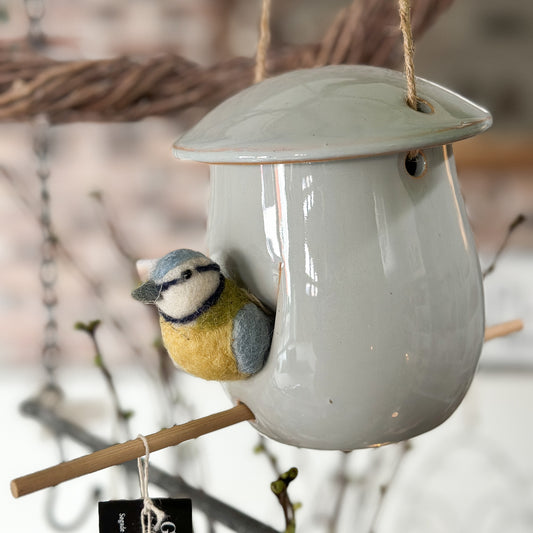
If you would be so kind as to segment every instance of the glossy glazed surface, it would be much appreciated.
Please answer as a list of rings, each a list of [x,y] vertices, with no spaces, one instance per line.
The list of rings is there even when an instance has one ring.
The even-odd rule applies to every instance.
[[[212,166],[212,194],[209,218],[208,243],[210,255],[265,302],[276,309],[276,324],[271,352],[265,368],[250,380],[225,384],[231,398],[245,402],[257,416],[256,429],[281,442],[311,448],[348,450],[399,441],[427,431],[444,421],[460,403],[473,378],[482,345],[484,329],[482,284],[477,257],[458,187],[451,149],[442,147],[425,150],[428,167],[424,177],[414,178],[405,171],[405,154],[323,163]]]
[[[422,147],[442,145],[477,134],[491,126],[491,116],[487,111],[450,91],[423,79],[417,80],[417,92],[426,102],[432,113],[414,111],[405,104],[406,83],[402,72],[361,65],[344,65],[294,71],[264,81],[243,91],[219,105],[176,142],[174,152],[178,158],[215,163],[252,163],[324,160],[384,154]]]

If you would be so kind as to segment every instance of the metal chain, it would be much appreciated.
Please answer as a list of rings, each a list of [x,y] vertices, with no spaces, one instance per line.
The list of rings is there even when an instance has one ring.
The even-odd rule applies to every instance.
[[[58,342],[58,326],[56,315],[58,300],[56,287],[58,274],[56,261],[57,239],[52,227],[52,222],[49,183],[50,173],[48,161],[50,148],[50,125],[45,116],[39,116],[35,124],[33,149],[37,159],[37,168],[36,172],[40,185],[41,210],[40,217],[40,222],[42,233],[41,258],[39,275],[42,291],[42,300],[46,315],[44,329],[42,353],[42,364],[48,375],[50,383],[55,385],[55,375],[60,355],[60,350]]]
[[[51,137],[51,126],[46,116],[42,115],[35,120],[33,138],[33,150],[38,162],[36,172],[40,186],[41,209],[39,218],[42,232],[41,259],[39,274],[42,292],[42,300],[46,315],[44,327],[42,351],[42,365],[49,379],[40,393],[40,401],[49,408],[56,409],[63,398],[63,392],[57,381],[56,374],[61,353],[58,338],[58,324],[56,316],[58,301],[56,286],[58,277],[57,258],[57,248],[58,240],[52,225],[51,196],[49,186],[50,177],[49,160]],[[56,514],[57,508],[57,490],[50,490],[47,502],[45,515],[48,525],[58,531],[72,531],[81,527],[90,515],[95,502],[99,499],[100,489],[93,489],[86,504],[75,518],[67,522],[58,520]],[[28,37],[29,44],[37,50],[45,46],[45,37],[41,24],[45,11],[45,0],[24,0],[27,17],[29,22]],[[61,436],[56,432],[55,437],[61,461],[65,461],[65,453]]]
[[[45,35],[42,28],[42,20],[45,14],[45,4],[44,0],[24,0],[26,14],[29,24],[27,37],[31,46],[38,49],[43,47],[45,43]]]

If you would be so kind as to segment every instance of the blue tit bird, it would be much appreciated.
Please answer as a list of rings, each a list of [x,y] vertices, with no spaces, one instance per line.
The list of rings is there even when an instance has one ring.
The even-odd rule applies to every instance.
[[[187,249],[180,249],[171,252],[155,262],[147,281],[132,292],[134,298],[145,303],[155,304],[159,312],[163,343],[174,363],[189,373],[208,380],[240,380],[255,374],[263,367],[269,351],[273,332],[273,319],[253,296],[221,273],[220,266],[201,253]]]

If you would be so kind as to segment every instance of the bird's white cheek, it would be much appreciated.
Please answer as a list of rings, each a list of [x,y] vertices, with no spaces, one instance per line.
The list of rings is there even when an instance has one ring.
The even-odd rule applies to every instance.
[[[163,293],[156,303],[159,309],[168,315],[174,318],[181,318],[189,315],[195,312],[198,307],[196,298],[194,292],[183,287],[171,287]]]
[[[190,315],[196,311],[215,291],[218,285],[218,272],[215,277],[209,273],[201,275],[197,275],[187,282],[173,286],[166,290],[156,302],[159,309],[171,317],[179,319]]]

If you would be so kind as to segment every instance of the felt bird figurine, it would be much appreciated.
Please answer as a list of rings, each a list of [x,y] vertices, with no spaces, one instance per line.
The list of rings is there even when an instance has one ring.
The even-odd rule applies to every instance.
[[[250,294],[220,272],[220,266],[201,253],[187,249],[180,249],[171,252],[153,263],[147,281],[132,292],[132,296],[141,302],[155,304],[159,312],[163,343],[174,363],[189,373],[208,380],[240,380],[257,373],[263,366],[270,348],[273,328],[273,319],[265,308]]]

